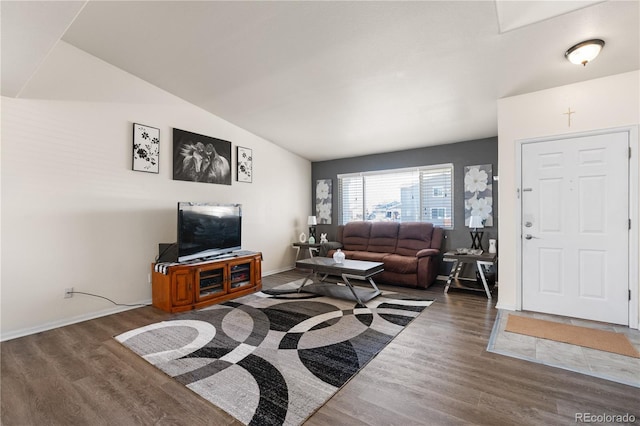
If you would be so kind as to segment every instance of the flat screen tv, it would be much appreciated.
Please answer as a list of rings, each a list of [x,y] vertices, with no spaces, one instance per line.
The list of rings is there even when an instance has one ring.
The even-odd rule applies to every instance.
[[[241,228],[242,216],[240,204],[227,204],[178,202],[178,261],[182,262],[195,259],[212,257],[227,254],[241,249]]]

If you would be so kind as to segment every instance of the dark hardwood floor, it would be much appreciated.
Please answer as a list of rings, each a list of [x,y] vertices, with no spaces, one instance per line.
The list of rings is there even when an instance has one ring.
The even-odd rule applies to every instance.
[[[457,291],[443,295],[443,284],[436,284],[426,291],[380,286],[384,289],[409,293],[436,300],[375,358],[307,421],[306,425],[448,425],[473,424],[496,425],[550,425],[575,424],[575,413],[607,414],[612,415],[631,413],[640,423],[640,389],[580,374],[485,352],[496,314],[495,305],[480,294]],[[151,307],[145,307],[1,343],[1,420],[3,425],[215,425],[240,424],[231,417],[150,365],[117,342],[113,336],[137,327],[164,320],[173,316]],[[302,272],[290,271],[263,278],[264,287],[269,288],[302,277]]]

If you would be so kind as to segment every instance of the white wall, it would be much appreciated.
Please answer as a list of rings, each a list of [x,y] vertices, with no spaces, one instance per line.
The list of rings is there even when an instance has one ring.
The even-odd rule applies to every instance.
[[[121,303],[151,302],[151,285],[147,282],[151,263],[157,254],[158,243],[176,241],[176,201],[205,201],[243,204],[243,248],[264,252],[264,274],[292,268],[295,252],[290,245],[306,227],[304,220],[310,213],[311,166],[310,162],[217,117],[61,41],[17,99],[2,97],[2,203],[1,336],[3,340],[119,310],[105,300],[81,295],[63,299],[64,288],[99,294]],[[233,146],[233,165],[236,145],[253,149],[253,183],[237,183],[234,172],[232,186],[178,181],[172,181],[172,131],[174,127],[230,141]],[[132,122],[160,128],[160,174],[132,172]]]
[[[516,192],[516,141],[526,139],[581,132],[625,126],[637,126],[640,122],[640,71],[626,73],[498,100],[498,150],[500,175],[499,180],[499,205],[500,287],[498,308],[515,309],[517,305],[517,286],[519,282],[516,275],[517,247],[520,242],[520,233],[518,227],[518,219],[515,215],[519,201]],[[571,127],[568,126],[567,115],[563,114],[569,107],[576,113],[571,115]],[[632,259],[630,264],[637,269],[640,262]],[[636,225],[636,230],[640,230],[640,226]],[[635,159],[640,157],[636,152]]]

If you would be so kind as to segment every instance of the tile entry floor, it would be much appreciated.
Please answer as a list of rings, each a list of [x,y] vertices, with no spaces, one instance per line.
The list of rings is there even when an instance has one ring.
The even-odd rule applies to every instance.
[[[487,351],[522,359],[597,377],[640,388],[640,359],[597,350],[555,341],[533,337],[505,331],[508,315],[519,315],[580,326],[601,329],[625,334],[636,349],[640,350],[640,331],[617,325],[538,313],[528,312],[518,312],[499,310],[489,342]]]

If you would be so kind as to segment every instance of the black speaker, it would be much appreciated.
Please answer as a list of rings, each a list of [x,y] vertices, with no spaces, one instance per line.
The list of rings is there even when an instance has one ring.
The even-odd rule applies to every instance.
[[[165,262],[178,262],[178,243],[159,243],[159,251],[157,263]]]

